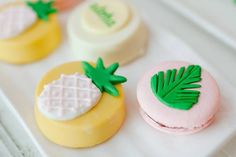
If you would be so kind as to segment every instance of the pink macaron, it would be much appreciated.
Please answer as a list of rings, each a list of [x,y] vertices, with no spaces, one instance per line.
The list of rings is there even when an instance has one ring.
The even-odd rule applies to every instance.
[[[71,8],[75,6],[83,0],[55,0],[55,3],[54,4],[56,8],[60,11],[63,11]]]
[[[137,96],[140,107],[140,112],[145,121],[152,126],[157,129],[164,132],[181,135],[182,134],[190,134],[195,133],[207,127],[213,122],[215,115],[219,109],[220,105],[220,92],[217,84],[213,77],[205,70],[200,65],[196,65],[180,61],[171,61],[169,62],[164,62],[158,65],[145,74],[144,74],[137,87]]]

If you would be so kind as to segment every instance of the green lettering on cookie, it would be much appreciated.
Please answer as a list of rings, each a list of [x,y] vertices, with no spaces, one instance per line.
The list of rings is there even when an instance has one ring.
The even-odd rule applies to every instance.
[[[109,11],[107,11],[105,6],[100,6],[96,3],[95,3],[90,6],[90,7],[93,12],[109,27],[111,27],[116,23],[114,19],[113,18],[113,14],[108,12]]]

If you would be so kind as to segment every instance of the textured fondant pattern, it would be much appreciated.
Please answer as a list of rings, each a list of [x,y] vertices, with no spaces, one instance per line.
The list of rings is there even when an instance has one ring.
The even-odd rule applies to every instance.
[[[52,83],[45,86],[44,89],[38,98],[38,103],[40,111],[47,117],[51,119],[58,120],[67,120],[74,119],[74,118],[83,114],[90,110],[94,105],[96,105],[99,100],[101,96],[101,92],[100,91],[92,82],[92,80],[83,75],[76,73],[77,74],[69,75],[61,75],[59,79],[52,82]]]
[[[15,6],[4,10],[1,12],[0,13],[0,39],[5,39],[14,37],[20,34],[30,27],[33,24],[37,21],[37,17],[35,14],[29,7],[25,6]]]

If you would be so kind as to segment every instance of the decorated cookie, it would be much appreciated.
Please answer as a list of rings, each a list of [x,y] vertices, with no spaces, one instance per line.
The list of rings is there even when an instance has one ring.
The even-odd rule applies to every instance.
[[[220,105],[220,93],[216,82],[212,76],[199,65],[195,65],[184,62],[176,61],[169,62],[165,62],[157,66],[145,74],[144,76],[140,81],[137,88],[137,96],[140,106],[140,112],[144,119],[152,126],[161,131],[177,134],[189,134],[197,132],[203,129],[212,123]]]
[[[102,56],[105,62],[110,64],[115,61],[117,61],[122,64],[124,64],[132,60],[141,55],[145,52],[145,47],[147,43],[147,32],[146,28],[138,15],[134,9],[123,1],[121,0],[92,0],[82,4],[70,15],[68,26],[68,32],[71,46],[75,54],[79,59],[93,61],[99,56]]]
[[[43,2],[42,0],[38,0],[33,2],[29,1],[24,3],[20,2],[4,4],[0,9],[0,60],[5,61],[11,63],[27,63],[43,58],[51,52],[58,46],[61,39],[61,34],[58,22],[55,14],[57,11],[53,6],[53,2]]]
[[[76,148],[85,147],[90,147],[105,141],[116,133],[121,126],[125,116],[124,96],[122,88],[120,84],[126,82],[126,78],[115,74],[115,72],[119,66],[117,62],[107,67],[105,67],[101,58],[99,58],[96,64],[85,62],[73,62],[64,64],[57,67],[48,72],[39,83],[36,90],[36,96],[35,115],[37,124],[44,135],[50,140],[55,143],[63,146]]]

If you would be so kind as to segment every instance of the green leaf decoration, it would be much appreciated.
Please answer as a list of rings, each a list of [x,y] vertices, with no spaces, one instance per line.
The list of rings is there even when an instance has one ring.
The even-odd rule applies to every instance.
[[[200,91],[193,89],[200,88],[201,84],[196,84],[201,81],[201,67],[198,65],[191,65],[186,68],[185,67],[181,67],[178,71],[176,69],[168,70],[167,70],[166,74],[162,71],[158,72],[158,74],[155,74],[151,79],[151,87],[154,94],[161,102],[170,107],[182,110],[188,110],[192,108],[198,101],[198,99],[200,95]]]
[[[56,10],[53,6],[54,1],[44,2],[43,0],[39,0],[35,2],[26,2],[28,6],[32,8],[37,15],[39,19],[46,21],[48,21],[48,19],[49,15],[57,12],[57,8]]]
[[[119,95],[118,91],[114,85],[126,82],[127,80],[125,77],[117,75],[114,74],[117,69],[118,69],[119,65],[118,63],[115,63],[106,68],[105,67],[102,59],[100,57],[97,61],[97,63],[96,67],[94,67],[86,61],[82,62],[85,73],[86,76],[92,79],[93,82],[100,90],[102,92],[104,91],[113,96],[117,96]]]

